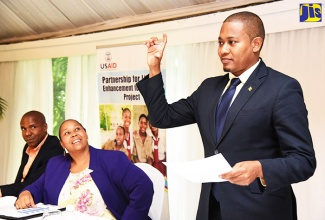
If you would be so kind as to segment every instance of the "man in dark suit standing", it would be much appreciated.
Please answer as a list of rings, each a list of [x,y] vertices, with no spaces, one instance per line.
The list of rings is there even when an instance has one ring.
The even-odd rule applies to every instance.
[[[160,71],[160,64],[167,41],[167,37],[164,33],[161,43],[154,37],[145,42],[148,49],[147,60],[150,74],[137,84],[140,91],[144,98],[149,111],[150,120],[153,125],[160,128],[168,128],[197,123],[203,141],[205,157],[211,156],[221,152],[233,168],[232,171],[219,176],[228,181],[219,183],[203,183],[197,215],[198,220],[212,219],[233,220],[245,219],[254,220],[288,220],[297,219],[296,202],[291,184],[306,180],[313,175],[316,168],[316,161],[311,137],[308,126],[307,112],[300,84],[294,79],[266,66],[260,57],[260,53],[265,36],[263,21],[256,15],[250,12],[240,12],[229,16],[223,23],[218,40],[219,44],[218,53],[224,70],[228,74],[207,79],[188,97],[171,104],[166,101],[162,77]],[[236,86],[229,85],[234,77],[237,82]],[[224,107],[224,100],[229,100],[230,104]],[[232,97],[228,96],[231,89],[233,92]]]
[[[41,112],[35,111],[29,111],[23,115],[20,124],[23,139],[27,142],[26,143],[23,149],[21,163],[14,183],[0,186],[0,197],[9,196],[18,196],[19,192],[26,186],[32,183],[36,180],[42,175],[45,170],[48,160],[52,157],[58,155],[65,153],[64,152],[57,137],[56,136],[52,136],[47,133],[47,125],[45,117]]]

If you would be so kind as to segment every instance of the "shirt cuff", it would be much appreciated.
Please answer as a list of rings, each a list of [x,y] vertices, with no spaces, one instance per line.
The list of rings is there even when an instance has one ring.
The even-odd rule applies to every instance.
[[[265,179],[263,177],[259,177],[260,182],[263,187],[266,187],[267,185]]]

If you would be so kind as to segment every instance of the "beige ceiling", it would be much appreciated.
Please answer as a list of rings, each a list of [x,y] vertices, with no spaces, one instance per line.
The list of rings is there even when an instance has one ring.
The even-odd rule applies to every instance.
[[[6,44],[37,40],[63,37],[110,30],[148,24],[158,22],[172,20],[222,11],[250,5],[272,2],[278,0],[259,0],[255,1],[249,0],[0,0],[0,44]]]

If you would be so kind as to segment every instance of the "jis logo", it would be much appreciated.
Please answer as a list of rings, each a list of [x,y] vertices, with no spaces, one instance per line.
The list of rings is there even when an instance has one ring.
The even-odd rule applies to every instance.
[[[304,4],[300,4],[299,15],[300,13],[300,22],[321,22],[322,20],[322,4],[320,3],[306,3]]]

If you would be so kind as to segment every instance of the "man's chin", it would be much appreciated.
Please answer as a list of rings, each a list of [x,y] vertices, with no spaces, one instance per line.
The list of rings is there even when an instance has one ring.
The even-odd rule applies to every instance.
[[[228,68],[223,68],[223,71],[226,72],[230,72],[232,71]]]

